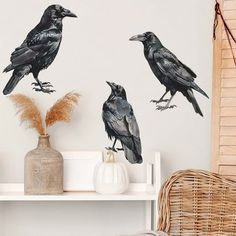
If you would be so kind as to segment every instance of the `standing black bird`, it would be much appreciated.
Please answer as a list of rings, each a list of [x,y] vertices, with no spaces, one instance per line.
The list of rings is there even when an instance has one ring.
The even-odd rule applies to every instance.
[[[105,129],[110,139],[114,138],[113,146],[108,148],[109,149],[115,151],[120,150],[124,150],[125,156],[128,161],[133,164],[136,163],[142,163],[141,148],[141,142],[140,138],[139,129],[136,119],[133,112],[132,106],[128,103],[125,90],[122,86],[114,84],[116,83],[107,82],[111,89],[111,93],[108,99],[103,105],[103,113],[102,115],[105,126]],[[116,149],[115,146],[117,139],[122,143],[122,149]]]
[[[50,93],[56,91],[54,90],[48,89],[53,86],[48,82],[42,83],[38,78],[39,73],[42,69],[46,69],[54,60],[58,52],[60,45],[62,37],[62,21],[64,17],[76,17],[75,14],[59,5],[50,5],[45,11],[38,25],[34,29],[30,31],[23,43],[11,54],[11,64],[4,69],[4,73],[13,70],[12,76],[3,91],[3,94],[6,95],[11,93],[18,83],[26,74],[32,73],[36,81],[34,90],[39,91],[46,93]]]
[[[175,107],[175,105],[170,105],[170,103],[177,91],[182,93],[188,100],[193,106],[195,112],[203,116],[200,108],[194,96],[192,89],[196,90],[203,95],[208,98],[208,95],[193,81],[197,76],[192,70],[181,62],[174,54],[164,47],[160,41],[154,33],[150,32],[146,32],[146,33],[134,36],[129,39],[132,41],[141,41],[144,46],[144,54],[153,72],[160,82],[162,84],[166,87],[166,91],[162,97],[158,100],[152,100],[151,102],[158,104],[162,102],[166,102],[165,106],[156,105],[158,110],[163,110]],[[165,96],[169,91],[172,97],[169,99],[164,99]]]

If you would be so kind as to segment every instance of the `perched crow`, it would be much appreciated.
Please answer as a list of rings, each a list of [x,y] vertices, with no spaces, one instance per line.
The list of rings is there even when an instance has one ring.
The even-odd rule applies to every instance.
[[[103,113],[102,115],[105,126],[105,129],[110,139],[114,138],[113,146],[108,148],[109,149],[116,152],[118,150],[124,150],[125,156],[128,161],[133,164],[136,163],[142,163],[141,148],[141,142],[140,138],[138,125],[131,106],[127,100],[125,89],[121,86],[114,83],[107,82],[111,89],[111,93],[109,97],[103,106]],[[122,149],[116,149],[115,146],[117,139],[122,143]]]
[[[30,31],[23,43],[11,54],[11,64],[4,69],[4,73],[13,70],[12,76],[3,91],[3,94],[6,95],[11,93],[18,83],[26,74],[32,73],[36,81],[37,82],[32,84],[37,87],[34,88],[35,91],[40,91],[46,93],[50,93],[55,91],[48,88],[53,86],[48,82],[42,83],[38,78],[39,73],[42,69],[46,69],[54,60],[58,52],[60,45],[62,37],[62,21],[64,17],[76,17],[76,15],[59,5],[50,5],[45,11],[38,25],[34,29]]]
[[[166,87],[166,91],[162,97],[158,100],[154,100],[150,101],[157,104],[157,109],[162,110],[175,107],[175,105],[170,105],[170,103],[177,91],[182,93],[188,100],[193,106],[195,112],[203,116],[200,108],[194,96],[192,89],[197,91],[203,95],[208,98],[208,95],[193,81],[197,76],[192,70],[181,62],[174,54],[164,47],[160,41],[154,33],[150,32],[146,32],[146,33],[134,36],[129,39],[132,41],[139,41],[143,43],[144,47],[144,54],[153,72],[160,82],[162,84]],[[164,99],[165,96],[169,91],[171,95],[170,99]],[[162,102],[166,102],[165,106],[158,105],[158,104]]]

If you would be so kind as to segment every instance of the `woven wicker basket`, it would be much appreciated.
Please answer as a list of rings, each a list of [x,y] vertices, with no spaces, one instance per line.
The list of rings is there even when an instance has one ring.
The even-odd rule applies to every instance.
[[[236,235],[236,182],[225,178],[219,175],[208,172],[196,170],[186,170],[184,171],[179,171],[172,175],[169,179],[163,186],[159,198],[159,229],[168,233],[172,236],[182,236],[199,235],[204,236],[208,235],[221,236],[232,236]]]

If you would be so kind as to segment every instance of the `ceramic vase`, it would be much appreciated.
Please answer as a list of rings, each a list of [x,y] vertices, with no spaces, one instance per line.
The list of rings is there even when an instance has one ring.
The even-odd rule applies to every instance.
[[[38,144],[37,148],[29,152],[28,153],[25,158],[24,173],[25,171],[24,182],[25,194],[34,195],[55,194],[59,194],[63,193],[63,158],[61,154],[57,151],[51,148],[49,139],[49,135],[39,136]]]
[[[94,183],[95,191],[101,194],[119,194],[123,193],[128,189],[129,183],[129,179],[127,170],[126,166],[122,163],[118,162],[115,161],[114,153],[110,152],[103,162],[98,164],[95,169],[94,176]]]

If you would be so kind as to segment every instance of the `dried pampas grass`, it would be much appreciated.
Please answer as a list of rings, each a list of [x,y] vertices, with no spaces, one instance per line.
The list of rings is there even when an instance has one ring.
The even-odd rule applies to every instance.
[[[29,125],[29,129],[30,128],[36,129],[40,136],[41,135],[45,135],[46,133],[46,129],[47,128],[53,125],[58,122],[62,121],[66,122],[70,122],[73,110],[74,110],[76,104],[77,105],[78,104],[79,94],[77,93],[70,92],[56,102],[49,110],[46,115],[45,122],[45,124],[46,128],[45,129],[43,123],[43,120],[41,114],[33,100],[25,95],[19,94],[9,96],[10,100],[11,99],[18,109],[17,113],[20,113],[20,119],[22,123],[26,121]]]
[[[28,128],[36,129],[37,131],[40,135],[44,135],[45,133],[45,128],[44,130],[41,114],[38,109],[33,100],[26,96],[21,94],[15,94],[17,95],[12,95],[9,97],[13,103],[14,103],[18,110],[17,113],[21,114],[20,115],[20,119],[23,124],[25,122],[29,124]]]
[[[66,122],[70,122],[71,120],[72,113],[74,109],[75,105],[77,105],[78,104],[79,94],[70,92],[56,102],[49,110],[46,115],[45,123],[47,128],[53,125],[58,122],[62,121]]]

